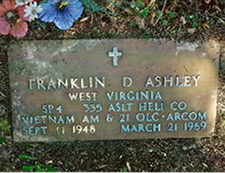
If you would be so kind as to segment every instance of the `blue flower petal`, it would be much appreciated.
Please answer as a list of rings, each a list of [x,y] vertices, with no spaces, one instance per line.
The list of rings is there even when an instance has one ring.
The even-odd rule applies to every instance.
[[[54,22],[59,29],[64,30],[68,29],[73,25],[74,21],[73,17],[67,12],[69,11],[62,10],[64,11],[60,11],[54,21]]]
[[[60,1],[58,0],[49,0],[49,3],[55,4]]]
[[[65,1],[69,1],[69,2],[65,8],[61,10],[58,10],[57,7],[57,2],[59,2],[59,0],[49,0],[48,3],[41,4],[42,10],[39,14],[39,17],[42,21],[47,22],[54,22],[59,29],[64,30],[68,29],[73,25],[74,21],[80,17],[83,12],[84,7],[80,1],[81,0],[62,0]]]
[[[71,0],[64,10],[68,11],[70,14],[75,20],[79,18],[83,12],[84,8],[82,4],[79,0]]]
[[[49,3],[45,3],[41,4],[42,11],[38,14],[40,19],[41,20],[45,22],[53,22],[58,15],[58,10],[56,8],[55,4],[54,4],[50,2]]]

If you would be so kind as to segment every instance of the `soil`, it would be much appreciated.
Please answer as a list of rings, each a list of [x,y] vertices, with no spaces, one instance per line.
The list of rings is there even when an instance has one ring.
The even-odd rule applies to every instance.
[[[197,0],[195,1],[169,0],[155,3],[154,7],[150,10],[147,17],[138,17],[132,10],[114,9],[109,8],[106,4],[101,1],[100,5],[104,6],[109,12],[85,12],[82,16],[80,20],[76,22],[72,28],[66,31],[60,31],[52,23],[44,25],[38,21],[30,23],[29,27],[29,31],[26,37],[21,39],[17,39],[10,36],[4,36],[0,35],[0,121],[6,120],[9,124],[11,123],[10,94],[7,57],[7,48],[10,44],[19,40],[39,40],[43,39],[47,40],[62,39],[119,38],[140,38],[144,39],[155,38],[165,38],[176,42],[183,41],[200,41],[205,42],[211,39],[216,40],[221,46],[219,71],[217,119],[215,132],[208,138],[172,139],[127,140],[107,141],[85,141],[42,143],[14,143],[12,139],[11,132],[6,126],[0,129],[0,139],[6,140],[0,143],[0,171],[23,171],[22,167],[26,165],[36,165],[41,164],[49,166],[58,171],[117,171],[121,172],[134,171],[219,171],[225,171],[225,74],[225,0]],[[198,14],[196,21],[186,19],[187,24],[182,24],[181,17]],[[18,156],[22,154],[36,157],[32,159],[22,159]],[[154,17],[154,13],[162,13],[164,17],[158,18]],[[175,13],[175,17],[171,17],[171,11]],[[118,16],[114,16],[110,12],[118,13]]]

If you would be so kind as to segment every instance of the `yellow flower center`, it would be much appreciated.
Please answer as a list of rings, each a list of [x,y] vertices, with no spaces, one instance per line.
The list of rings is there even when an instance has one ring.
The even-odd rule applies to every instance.
[[[58,10],[62,10],[68,5],[69,1],[59,1],[57,5]]]

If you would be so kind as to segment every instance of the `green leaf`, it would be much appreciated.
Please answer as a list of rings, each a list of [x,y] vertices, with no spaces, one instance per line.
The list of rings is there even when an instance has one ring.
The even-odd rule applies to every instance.
[[[120,172],[128,172],[128,170],[125,166],[124,168],[122,168],[121,167]]]
[[[46,3],[49,1],[47,0],[42,0],[39,2]]]
[[[169,12],[168,14],[169,18],[174,18],[176,16],[175,12]]]
[[[35,169],[36,169],[37,172],[55,172],[57,171],[53,168],[52,167],[41,164],[37,164]]]
[[[22,167],[22,170],[25,171],[31,171],[36,167],[32,165],[26,165]]]
[[[100,29],[97,27],[93,27],[93,31],[96,31]]]
[[[11,127],[9,122],[7,120],[3,119],[4,120],[0,120],[0,131],[9,132],[10,131],[10,127]],[[0,111],[1,113],[1,109]]]
[[[6,143],[6,138],[1,137],[0,140],[0,144],[4,143],[5,141]]]
[[[41,164],[37,164],[36,166],[35,164],[35,171],[38,172],[45,172],[45,168],[44,170],[45,166],[46,165]]]
[[[145,8],[141,10],[139,14],[140,14],[142,18],[146,18],[148,15],[148,8]]]
[[[163,15],[163,13],[161,12],[157,13],[156,12],[156,17],[158,20],[162,19]]]
[[[192,28],[194,28],[198,26],[199,25],[195,22],[194,21],[191,25]]]
[[[46,170],[47,168],[46,172],[55,172],[57,171],[53,168],[49,166],[46,166]]]
[[[45,170],[41,168],[36,168],[35,172],[45,172]]]
[[[162,20],[162,24],[163,26],[167,26],[168,25],[168,21],[166,20]]]
[[[170,32],[173,34],[178,34],[180,32],[176,29],[175,29]]]
[[[34,157],[28,155],[20,154],[18,157],[21,159],[35,160],[38,158]]]
[[[107,10],[102,6],[97,3],[93,0],[81,0],[85,7],[86,12],[94,12],[92,13],[100,11],[103,12],[107,12]]]
[[[145,6],[145,4],[143,0],[138,0],[137,2],[138,6],[144,8]]]
[[[143,39],[148,40],[150,39],[150,34],[149,33],[145,33],[143,36]]]
[[[190,21],[195,21],[195,22],[199,19],[198,14],[199,13],[194,13],[196,14],[188,14],[186,17],[187,20]]]
[[[197,21],[199,18],[198,13],[195,13],[193,19],[193,21]]]
[[[40,20],[37,20],[38,23],[41,27],[45,29],[46,27],[46,23]]]
[[[137,24],[134,22],[129,22],[130,27],[131,26],[135,26]]]

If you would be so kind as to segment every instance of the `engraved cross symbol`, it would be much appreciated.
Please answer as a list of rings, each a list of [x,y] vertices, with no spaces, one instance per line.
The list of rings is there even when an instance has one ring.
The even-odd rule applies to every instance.
[[[118,47],[113,47],[113,52],[110,52],[109,51],[108,56],[113,58],[113,66],[118,66],[118,57],[121,56],[122,56],[122,52],[118,52]]]

